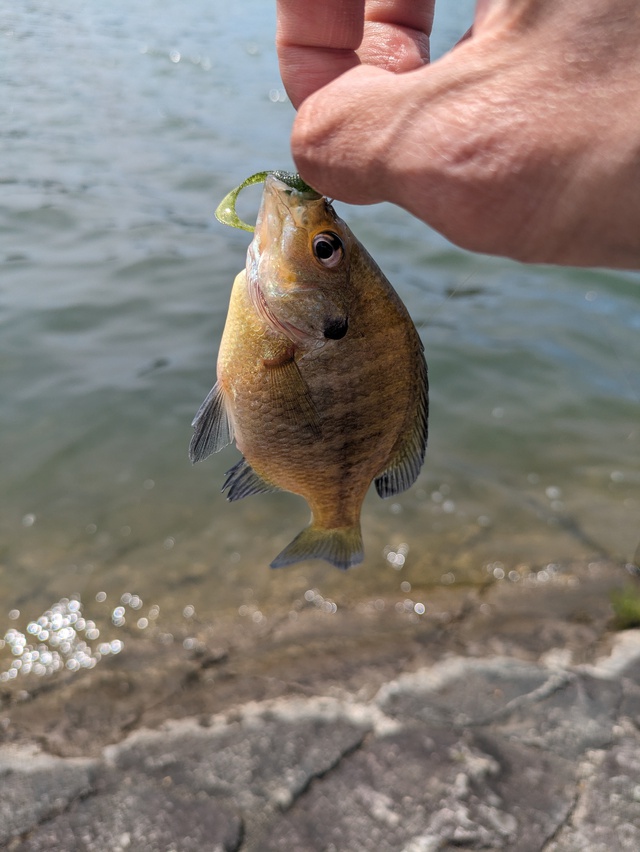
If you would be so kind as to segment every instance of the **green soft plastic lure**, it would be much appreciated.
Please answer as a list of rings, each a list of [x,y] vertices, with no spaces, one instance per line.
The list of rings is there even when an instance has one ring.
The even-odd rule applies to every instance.
[[[271,174],[292,188],[300,192],[319,194],[303,181],[299,174],[278,170],[270,170],[256,173],[244,180],[241,184],[226,195],[215,211],[216,218],[223,224],[250,232],[254,232],[254,227],[241,220],[237,214],[235,207],[238,196],[243,189],[250,185],[263,182]]]

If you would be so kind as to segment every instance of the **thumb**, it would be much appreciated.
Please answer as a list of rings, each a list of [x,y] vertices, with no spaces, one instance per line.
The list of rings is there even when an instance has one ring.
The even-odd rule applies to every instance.
[[[294,122],[291,140],[292,154],[299,172],[304,180],[324,195],[354,204],[376,203],[389,197],[389,165],[397,148],[409,102],[411,86],[407,85],[411,73],[400,75],[371,66],[361,65],[351,69],[311,95],[302,104]]]

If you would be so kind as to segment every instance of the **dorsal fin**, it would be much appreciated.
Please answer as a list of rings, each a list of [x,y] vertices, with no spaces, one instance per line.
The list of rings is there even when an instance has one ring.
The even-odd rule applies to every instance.
[[[427,366],[424,358],[422,343],[418,340],[420,346],[416,366],[415,387],[416,397],[403,431],[400,435],[392,452],[388,466],[375,480],[376,491],[383,498],[395,495],[409,488],[417,478],[425,457],[428,433],[428,381]]]

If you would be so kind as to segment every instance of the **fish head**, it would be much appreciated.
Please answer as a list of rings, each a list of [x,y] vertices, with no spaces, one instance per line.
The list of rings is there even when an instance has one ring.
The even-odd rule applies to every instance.
[[[347,334],[352,293],[350,283],[350,256],[356,240],[344,222],[338,217],[328,199],[306,186],[296,188],[270,173],[266,179],[253,239],[247,254],[247,281],[250,295],[255,308],[270,328],[303,348],[320,348],[330,340],[339,340]]]

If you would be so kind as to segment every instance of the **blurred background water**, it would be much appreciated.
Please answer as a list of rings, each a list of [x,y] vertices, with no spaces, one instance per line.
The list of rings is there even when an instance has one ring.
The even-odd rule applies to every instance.
[[[395,285],[424,337],[431,378],[431,432],[427,462],[416,486],[394,501],[368,496],[362,517],[367,562],[345,575],[318,561],[276,573],[266,568],[270,560],[307,522],[307,507],[287,493],[255,497],[231,506],[220,493],[224,473],[238,458],[232,447],[195,468],[187,460],[191,418],[214,381],[216,355],[233,276],[242,268],[249,235],[215,223],[212,210],[226,193],[250,174],[268,168],[291,168],[288,139],[293,113],[279,78],[274,46],[274,9],[262,0],[241,3],[113,0],[108,3],[6,3],[0,11],[0,436],[2,507],[0,514],[0,628],[35,617],[61,597],[79,596],[90,610],[99,601],[109,615],[124,594],[160,609],[168,626],[194,614],[211,623],[224,614],[260,622],[262,612],[285,612],[310,588],[339,606],[380,598],[428,598],[429,586],[506,579],[605,556],[632,562],[640,537],[640,276],[632,273],[531,267],[465,253],[391,205],[338,209]],[[438,9],[434,47],[436,57],[454,43],[471,22],[473,1]],[[259,190],[243,195],[240,211],[249,218],[257,208]]]

